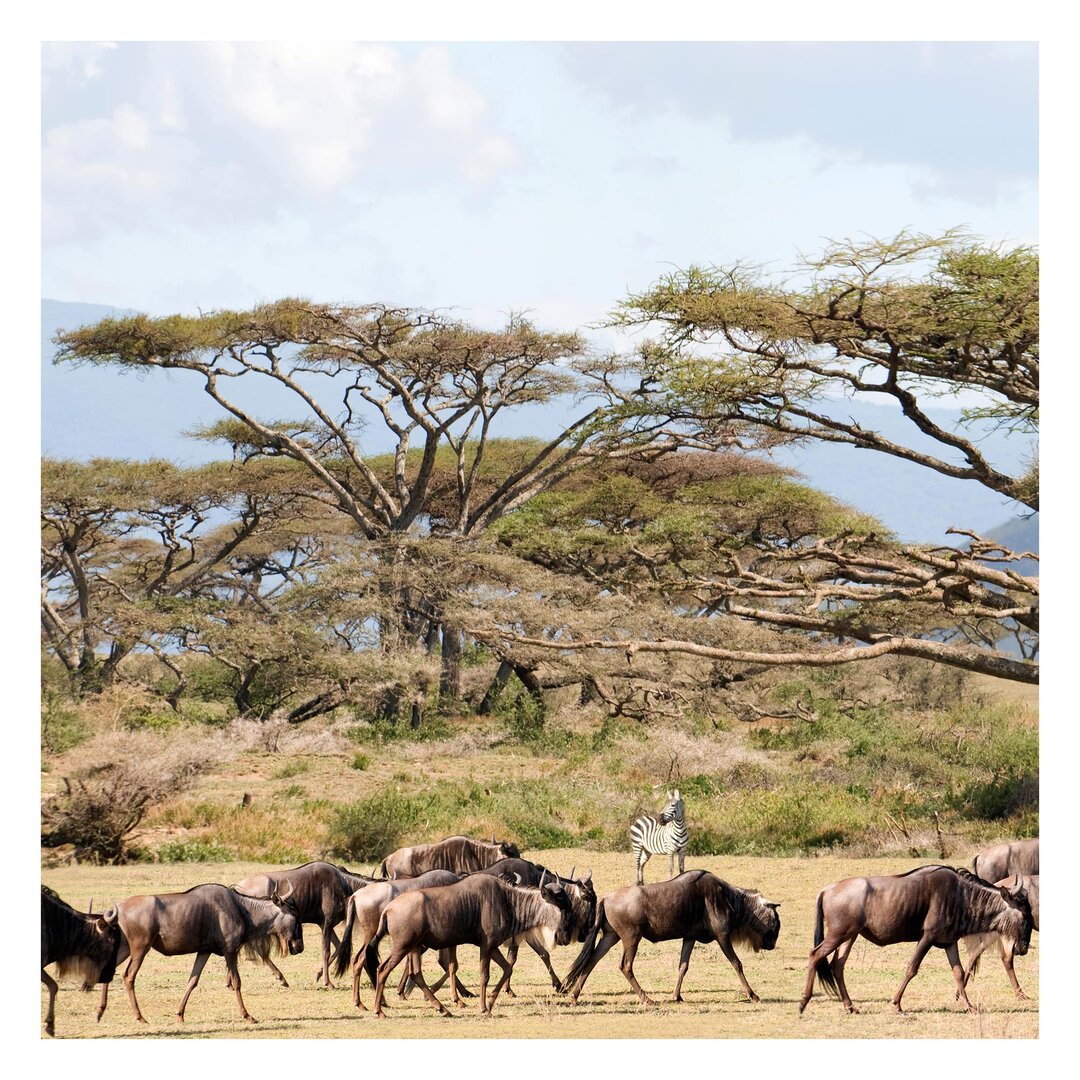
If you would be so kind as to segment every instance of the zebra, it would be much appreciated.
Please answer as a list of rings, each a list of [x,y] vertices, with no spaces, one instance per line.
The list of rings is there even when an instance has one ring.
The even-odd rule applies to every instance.
[[[683,873],[688,837],[685,821],[684,804],[679,791],[676,789],[667,793],[668,802],[658,818],[648,814],[640,816],[633,822],[630,832],[636,867],[637,885],[644,885],[643,867],[652,854],[667,854],[669,858],[669,874],[674,877],[674,856],[678,854],[679,874]]]

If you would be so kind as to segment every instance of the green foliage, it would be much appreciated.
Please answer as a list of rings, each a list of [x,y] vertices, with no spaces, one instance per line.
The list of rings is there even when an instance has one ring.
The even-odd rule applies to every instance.
[[[417,825],[426,807],[427,800],[405,796],[396,791],[387,789],[337,809],[326,832],[326,843],[328,854],[336,858],[373,861],[382,859],[399,846],[403,838]]]
[[[272,779],[288,779],[305,773],[310,770],[310,762],[300,759],[296,759],[286,763],[273,773]]]
[[[350,764],[351,768],[358,771],[365,771],[371,763],[371,759],[369,755],[361,752],[354,755]]]
[[[232,852],[224,847],[196,839],[168,841],[158,846],[153,853],[153,861],[163,863],[228,862],[234,857]]]
[[[90,734],[89,728],[81,716],[75,703],[52,690],[47,688],[43,694],[41,705],[41,745],[44,750],[56,754],[62,753],[79,745],[86,741]]]
[[[345,730],[345,735],[352,741],[360,745],[380,746],[397,743],[420,743],[441,741],[453,734],[453,729],[445,717],[426,712],[420,727],[414,728],[406,721],[400,721],[394,724],[381,720],[362,719],[360,723],[353,724]]]

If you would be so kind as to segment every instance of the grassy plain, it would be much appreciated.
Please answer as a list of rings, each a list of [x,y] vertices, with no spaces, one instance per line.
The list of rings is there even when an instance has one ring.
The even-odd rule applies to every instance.
[[[452,1019],[443,1019],[417,994],[404,1003],[392,996],[389,1018],[381,1021],[353,1009],[347,985],[318,991],[313,980],[318,954],[318,930],[305,927],[305,953],[278,961],[292,986],[282,989],[267,971],[245,961],[241,966],[244,999],[258,1024],[242,1022],[233,993],[225,988],[223,960],[212,959],[190,1001],[185,1024],[174,1017],[194,957],[170,958],[151,952],[139,973],[136,989],[148,1026],[135,1024],[119,977],[111,987],[109,1007],[100,1025],[93,1022],[97,994],[81,994],[72,983],[62,984],[57,1003],[57,1031],[60,1038],[348,1038],[655,1038],[662,1037],[780,1039],[794,1038],[901,1039],[1036,1038],[1038,1034],[1039,942],[1036,933],[1028,956],[1017,959],[1017,976],[1031,1000],[1016,1001],[996,953],[988,953],[968,991],[979,1012],[969,1015],[954,1002],[954,983],[943,953],[933,949],[904,996],[906,1015],[897,1017],[889,1003],[914,948],[907,944],[880,949],[860,939],[847,966],[847,984],[862,1014],[847,1017],[838,1003],[817,993],[802,1018],[797,1011],[811,943],[815,897],[822,886],[841,877],[900,872],[921,861],[903,857],[861,859],[829,855],[815,858],[693,857],[686,866],[708,868],[736,885],[758,888],[781,904],[782,929],[777,947],[772,953],[741,953],[748,979],[763,1001],[755,1006],[744,1000],[734,972],[715,946],[696,946],[683,990],[686,1004],[642,1008],[618,968],[618,946],[594,970],[575,1009],[553,991],[539,959],[527,948],[521,952],[514,978],[516,998],[499,997],[492,1018],[481,1017],[472,1000]],[[96,867],[80,865],[42,869],[42,880],[83,911],[93,898],[96,908],[136,893],[181,890],[209,880],[230,884],[262,866],[250,863],[186,863]],[[591,865],[599,896],[634,879],[630,854],[559,849],[523,851],[524,855],[563,872]],[[640,982],[657,1001],[671,996],[678,959],[679,942],[643,943],[634,968]],[[463,981],[471,989],[478,987],[477,953],[462,949]],[[560,975],[569,968],[575,947],[557,951],[553,963]],[[646,868],[646,881],[666,876],[666,860],[653,859]],[[360,990],[369,1007],[374,993],[365,981]]]

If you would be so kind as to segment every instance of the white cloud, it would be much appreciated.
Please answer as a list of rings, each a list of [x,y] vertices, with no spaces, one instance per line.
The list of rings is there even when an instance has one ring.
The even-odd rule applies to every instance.
[[[399,48],[365,43],[212,42],[47,48],[43,167],[47,242],[95,241],[113,229],[137,227],[155,214],[168,213],[173,220],[205,223],[271,219],[283,209],[303,207],[308,214],[332,212],[334,197],[352,198],[375,187],[430,185],[451,174],[481,186],[519,161],[510,137],[496,129],[483,97],[458,70],[446,48],[425,48],[412,58]],[[95,94],[82,93],[89,70],[95,72]]]

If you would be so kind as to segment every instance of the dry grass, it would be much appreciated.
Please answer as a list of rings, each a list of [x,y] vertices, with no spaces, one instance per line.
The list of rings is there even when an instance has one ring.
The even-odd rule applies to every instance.
[[[1039,940],[1036,934],[1029,955],[1017,961],[1017,975],[1032,1001],[1015,1001],[1000,963],[988,954],[969,991],[979,1013],[966,1015],[954,1001],[954,985],[942,952],[933,950],[905,995],[906,1016],[895,1016],[889,1003],[912,952],[911,944],[880,949],[860,940],[847,967],[849,989],[863,1013],[846,1017],[838,1003],[817,994],[802,1018],[796,1013],[811,943],[815,897],[822,885],[845,876],[908,870],[912,859],[857,859],[829,857],[815,859],[701,858],[688,860],[689,867],[706,867],[737,885],[758,887],[781,903],[782,931],[774,952],[742,955],[748,979],[763,1000],[756,1006],[743,1000],[733,971],[714,945],[696,947],[684,988],[685,1005],[642,1009],[619,970],[617,947],[594,970],[575,1009],[553,993],[540,961],[524,948],[513,981],[518,997],[498,1000],[493,1018],[482,1018],[471,1001],[453,1020],[442,1019],[417,995],[402,1004],[392,997],[388,1020],[354,1011],[346,988],[318,992],[312,979],[317,960],[317,930],[305,928],[306,953],[279,962],[292,986],[283,990],[264,969],[242,964],[244,1002],[261,1023],[251,1027],[240,1019],[234,995],[225,988],[223,961],[213,958],[189,1004],[187,1024],[178,1024],[174,1015],[194,958],[149,954],[136,987],[149,1027],[135,1025],[119,979],[113,984],[109,1008],[100,1026],[92,1021],[96,998],[63,983],[57,1004],[57,1029],[60,1037],[189,1038],[615,1038],[664,1037],[778,1039],[796,1038],[913,1039],[1035,1038],[1038,1034]],[[240,864],[137,865],[119,868],[67,867],[44,872],[44,881],[68,901],[84,908],[93,896],[96,906],[140,892],[181,890],[204,881],[234,882],[260,866]],[[629,855],[561,850],[525,854],[560,870],[591,865],[600,895],[633,879]],[[644,987],[659,1000],[671,995],[679,951],[678,942],[643,944],[634,969]],[[463,979],[470,988],[477,987],[476,951],[462,949]],[[560,974],[568,969],[574,950],[558,950],[553,961]],[[656,880],[667,872],[655,857],[646,868],[647,880]],[[373,997],[366,982],[360,991],[366,1005]]]

